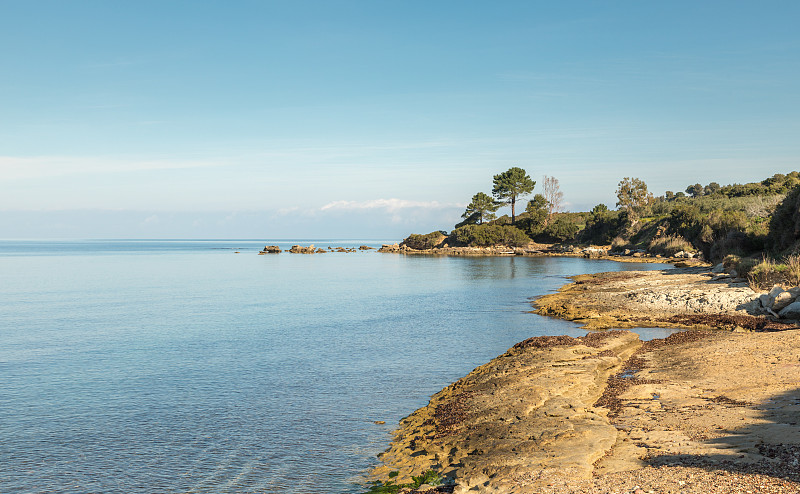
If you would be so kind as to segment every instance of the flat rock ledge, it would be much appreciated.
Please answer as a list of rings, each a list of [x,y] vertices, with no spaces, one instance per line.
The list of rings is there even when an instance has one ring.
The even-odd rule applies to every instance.
[[[688,331],[643,343],[626,330],[591,334],[583,338],[547,337],[530,338],[433,396],[429,404],[402,420],[390,449],[380,456],[385,465],[373,470],[374,479],[386,481],[390,472],[397,471],[401,482],[432,468],[449,477],[455,492],[564,494],[655,493],[693,494],[800,493],[800,329],[771,332]]]
[[[565,336],[532,338],[519,344],[433,396],[429,404],[403,419],[389,450],[379,457],[384,464],[372,472],[373,479],[387,481],[390,472],[399,471],[397,481],[405,482],[429,469],[435,469],[456,482],[455,492],[534,492],[536,487],[563,477],[586,479],[591,477],[594,463],[604,457],[617,441],[618,431],[609,421],[606,409],[592,406],[603,394],[608,378],[620,372],[624,363],[642,344],[636,335],[626,331],[612,331],[573,338]]]
[[[706,267],[687,267],[665,270],[612,272],[575,276],[572,283],[561,288],[558,292],[540,297],[533,302],[537,314],[580,322],[588,329],[648,327],[703,328],[720,328],[744,331],[751,330],[778,330],[795,327],[800,312],[792,312],[791,305],[800,293],[800,289],[785,290],[777,288],[765,294],[757,293],[750,288],[746,281],[714,273]],[[772,308],[780,308],[779,314]]]

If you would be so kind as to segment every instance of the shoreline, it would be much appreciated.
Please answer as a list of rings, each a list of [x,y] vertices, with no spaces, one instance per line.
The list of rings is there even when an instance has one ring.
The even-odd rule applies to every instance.
[[[772,321],[758,314],[759,296],[740,283],[708,272],[707,266],[647,272],[620,272],[576,276],[556,293],[539,297],[534,303],[538,314],[582,322],[587,329],[618,327],[663,327],[702,330],[676,333],[664,339],[641,342],[636,334],[618,330],[587,334],[584,338],[538,337],[524,341],[434,395],[428,404],[402,420],[389,449],[379,457],[384,464],[371,471],[372,479],[386,482],[393,471],[399,483],[432,468],[446,477],[455,493],[476,492],[660,492],[707,492],[710,486],[717,486],[714,492],[771,492],[800,492],[800,418],[800,330],[795,322]]]

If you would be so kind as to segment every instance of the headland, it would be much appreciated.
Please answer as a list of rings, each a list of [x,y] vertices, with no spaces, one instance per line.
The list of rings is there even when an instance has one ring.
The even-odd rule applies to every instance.
[[[776,318],[769,313],[779,299],[784,309],[797,302],[796,289],[756,293],[740,280],[699,266],[648,272],[628,272],[578,276],[559,292],[534,301],[539,314],[576,320],[591,328],[653,326],[692,328],[664,339],[643,342],[632,332],[616,330],[589,334],[581,339],[564,336],[530,338],[434,395],[429,404],[402,420],[389,449],[380,457],[384,465],[374,470],[374,479],[401,483],[432,469],[444,476],[448,485],[434,488],[442,492],[551,493],[706,493],[763,492],[800,492],[800,330],[795,317]]]

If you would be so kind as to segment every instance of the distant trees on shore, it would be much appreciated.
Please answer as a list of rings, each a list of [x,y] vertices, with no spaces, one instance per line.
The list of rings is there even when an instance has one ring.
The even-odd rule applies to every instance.
[[[564,196],[555,177],[543,176],[542,192],[533,195],[520,215],[516,215],[516,203],[533,192],[536,184],[523,168],[514,167],[493,177],[492,195],[481,192],[475,194],[462,216],[465,220],[445,239],[455,245],[491,245],[494,241],[510,245],[522,245],[526,237],[542,243],[571,242],[582,244],[610,244],[617,250],[641,250],[663,255],[673,255],[681,250],[690,251],[715,261],[727,256],[780,255],[800,252],[800,172],[794,171],[787,174],[776,174],[759,182],[723,186],[716,182],[691,184],[682,192],[666,191],[662,196],[654,197],[643,180],[635,177],[625,177],[617,184],[617,210],[610,210],[605,204],[599,204],[589,212],[561,212]],[[502,205],[511,205],[511,215],[497,217],[496,213]]]

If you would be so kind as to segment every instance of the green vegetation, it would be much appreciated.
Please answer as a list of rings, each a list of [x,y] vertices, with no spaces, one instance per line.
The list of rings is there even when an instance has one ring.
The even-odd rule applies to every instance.
[[[681,236],[664,236],[652,239],[648,246],[648,252],[655,254],[660,254],[667,257],[673,256],[680,252],[694,252],[695,250],[693,246]]]
[[[370,488],[365,494],[390,494],[399,492],[402,489],[416,489],[425,484],[433,486],[441,485],[443,481],[443,477],[433,470],[429,470],[418,476],[412,476],[412,482],[404,484],[396,484],[392,479],[383,483],[378,481],[374,482]],[[399,472],[391,472],[389,475],[390,478],[396,478]]]
[[[669,257],[684,251],[714,263],[724,260],[741,276],[748,275],[753,283],[760,286],[779,280],[786,284],[797,278],[794,273],[799,272],[797,257],[800,253],[800,171],[776,175],[755,183],[724,185],[714,182],[704,185],[698,183],[686,186],[685,192],[668,192],[655,198],[640,178],[624,177],[616,189],[618,210],[610,210],[605,204],[598,204],[589,212],[558,212],[563,198],[557,178],[545,177],[543,191],[534,195],[520,215],[516,216],[515,204],[517,200],[533,192],[535,184],[523,169],[514,167],[493,177],[493,197],[481,192],[475,194],[463,215],[464,220],[449,235],[445,232],[435,232],[425,235],[411,235],[404,243],[413,249],[427,249],[445,244],[455,246],[494,246],[524,247],[531,242],[611,245],[614,252],[629,249]],[[511,216],[496,217],[495,213],[502,204],[511,205]]]
[[[641,179],[635,178],[625,177],[618,185],[616,192],[618,199],[617,206],[622,208],[631,217],[638,217],[644,209],[647,206],[652,202],[653,198],[652,193],[648,192],[647,185]]]
[[[751,267],[746,274],[751,286],[754,290],[763,289],[767,289],[777,284],[782,284],[792,286],[796,286],[800,285],[800,255],[790,255],[784,257],[780,263],[767,257]],[[736,266],[737,269],[742,269],[739,262]]]
[[[505,225],[483,224],[485,225],[466,225],[454,230],[450,237],[458,244],[470,246],[483,246],[504,245],[514,247],[521,247],[527,245],[532,240],[515,226]]]
[[[492,193],[498,200],[502,204],[510,204],[512,211],[511,223],[515,224],[515,205],[517,199],[529,194],[533,191],[536,183],[529,177],[524,169],[517,167],[513,167],[505,172],[494,176]]]
[[[421,250],[432,249],[441,243],[446,237],[442,232],[438,231],[427,234],[412,234],[404,240],[405,245],[413,249]]]
[[[497,202],[490,196],[482,192],[478,192],[473,197],[471,203],[467,206],[466,211],[461,215],[465,220],[464,224],[481,224],[486,220],[493,220],[496,216],[494,213],[498,210],[501,204]]]

